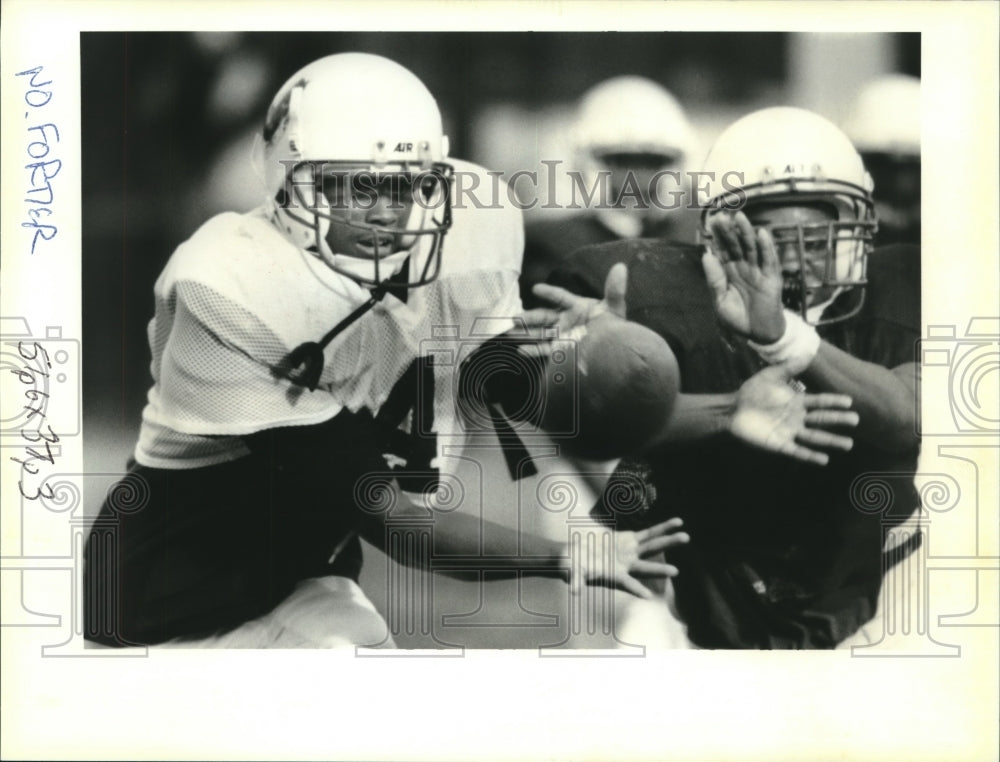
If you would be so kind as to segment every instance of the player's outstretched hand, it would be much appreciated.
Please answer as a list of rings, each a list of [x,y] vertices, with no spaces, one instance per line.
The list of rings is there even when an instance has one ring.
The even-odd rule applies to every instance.
[[[714,296],[716,312],[722,321],[735,330],[761,344],[770,344],[781,338],[785,329],[782,299],[783,280],[780,263],[773,240],[766,229],[754,230],[744,212],[729,213],[722,212],[712,216],[709,222],[711,237],[711,251],[703,255],[702,262],[707,281]]]
[[[521,323],[537,341],[523,345],[520,350],[526,354],[545,355],[551,350],[550,338],[569,339],[579,338],[589,322],[603,315],[610,315],[624,319],[626,310],[627,266],[619,262],[611,268],[605,282],[603,300],[580,296],[560,287],[547,284],[536,284],[533,288],[533,294],[554,306],[547,308],[540,308],[524,311],[520,317]]]
[[[690,541],[689,534],[680,531],[682,519],[674,518],[640,531],[615,531],[605,526],[594,526],[574,533],[570,553],[571,572],[570,579],[571,592],[576,595],[580,593],[584,584],[601,585],[618,588],[643,598],[652,598],[654,593],[639,580],[646,578],[666,578],[675,576],[679,573],[675,566],[652,558],[667,549]]]
[[[830,456],[818,448],[848,451],[853,445],[853,438],[826,430],[857,426],[860,416],[850,409],[853,400],[847,395],[832,393],[806,394],[782,366],[770,366],[760,371],[746,381],[737,392],[736,407],[730,426],[731,433],[749,444],[807,462],[825,466]]]

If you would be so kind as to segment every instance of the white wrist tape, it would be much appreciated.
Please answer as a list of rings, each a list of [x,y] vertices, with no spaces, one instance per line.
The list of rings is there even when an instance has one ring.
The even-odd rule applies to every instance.
[[[810,365],[818,352],[821,340],[815,328],[804,321],[798,314],[785,310],[786,329],[782,337],[772,344],[762,345],[748,340],[749,346],[755,350],[762,359],[770,365],[784,365],[793,376],[801,373]]]

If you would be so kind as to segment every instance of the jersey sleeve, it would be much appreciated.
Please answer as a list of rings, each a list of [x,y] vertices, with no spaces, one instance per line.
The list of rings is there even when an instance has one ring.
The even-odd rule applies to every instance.
[[[527,307],[543,306],[542,302],[535,297],[531,291],[533,284],[547,282],[553,272],[560,269],[574,253],[584,248],[618,240],[616,235],[598,221],[592,213],[580,213],[553,220],[541,220],[525,226],[526,241],[521,281],[522,299]]]
[[[306,394],[281,375],[279,370],[289,348],[258,316],[202,284],[182,281],[174,290],[175,303],[168,336],[159,355],[157,382],[162,423],[182,433],[205,435],[241,435],[272,426],[313,423],[331,418],[342,408],[333,395]]]
[[[307,342],[319,342],[322,337],[368,298],[368,292],[338,275],[306,253],[287,243],[266,221],[239,215],[224,215],[211,222],[177,250],[155,287],[156,314],[148,332],[153,355],[152,372],[155,384],[147,416],[151,422],[184,434],[209,436],[242,435],[267,428],[315,424],[329,419],[342,410],[374,409],[413,354],[415,318],[402,302],[388,296],[324,347],[320,385],[314,392],[288,379],[288,359],[293,350]]]

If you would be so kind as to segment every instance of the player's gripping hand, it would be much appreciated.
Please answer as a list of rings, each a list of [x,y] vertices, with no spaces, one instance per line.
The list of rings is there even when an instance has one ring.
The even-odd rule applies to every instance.
[[[849,410],[853,400],[847,395],[831,393],[806,394],[783,366],[775,365],[763,369],[747,380],[739,389],[736,399],[736,408],[730,423],[730,433],[749,444],[807,462],[825,466],[830,457],[818,448],[848,451],[854,445],[851,437],[825,430],[858,426],[859,413]]]
[[[570,588],[572,594],[578,595],[585,584],[613,587],[624,590],[639,597],[648,599],[653,597],[652,591],[642,583],[641,579],[674,577],[679,573],[676,566],[652,558],[667,549],[690,541],[689,534],[680,531],[682,519],[674,518],[640,531],[615,531],[608,527],[594,524],[571,533],[570,550]]]
[[[626,314],[627,266],[619,262],[611,268],[605,282],[603,300],[580,296],[560,287],[542,283],[533,286],[533,294],[554,306],[550,308],[538,308],[524,311],[520,317],[522,324],[534,341],[522,344],[519,350],[528,355],[545,356],[552,350],[550,339],[581,339],[589,322],[603,315],[610,315],[624,319]]]
[[[712,216],[708,224],[711,235],[711,251],[703,254],[702,263],[707,281],[714,298],[716,312],[723,323],[759,344],[770,344],[779,340],[785,331],[782,297],[783,277],[780,263],[773,240],[768,231],[760,227],[756,232],[743,212],[730,213],[722,212]]]

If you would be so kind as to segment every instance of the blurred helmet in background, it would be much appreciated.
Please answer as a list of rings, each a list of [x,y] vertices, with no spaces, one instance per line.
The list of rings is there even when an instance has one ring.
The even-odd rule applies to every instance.
[[[684,205],[679,194],[686,191],[685,163],[694,149],[694,134],[685,112],[673,95],[657,83],[639,76],[620,76],[598,83],[581,97],[572,134],[572,140],[577,164],[591,188],[604,177],[607,184],[607,203],[600,205],[596,212],[622,237],[634,237],[640,234],[643,221],[660,218],[668,211]]]

